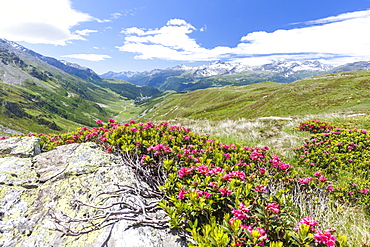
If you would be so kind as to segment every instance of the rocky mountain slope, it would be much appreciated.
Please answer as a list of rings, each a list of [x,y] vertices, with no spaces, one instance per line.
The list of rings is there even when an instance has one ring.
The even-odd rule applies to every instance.
[[[126,80],[137,85],[147,85],[156,87],[162,90],[174,90],[178,91],[185,90],[194,90],[227,85],[241,86],[265,81],[282,82],[291,82],[312,76],[323,74],[339,72],[351,70],[368,70],[370,67],[370,62],[358,62],[335,67],[324,64],[318,61],[294,61],[284,62],[280,61],[259,66],[249,66],[242,63],[234,63],[217,61],[209,64],[195,67],[181,65],[171,68],[140,72],[122,72],[116,73],[111,71],[102,75],[103,78],[114,78]]]

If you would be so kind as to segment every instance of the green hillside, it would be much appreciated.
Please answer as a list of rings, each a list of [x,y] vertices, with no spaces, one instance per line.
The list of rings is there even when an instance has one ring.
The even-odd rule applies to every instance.
[[[280,83],[266,82],[237,87],[227,86],[219,88],[211,88],[188,92],[181,92],[172,94],[160,100],[154,100],[147,104],[147,108],[142,115],[142,119],[156,119],[165,120],[177,118],[215,119],[216,120],[225,119],[254,118],[268,116],[288,116],[314,114],[336,112],[368,112],[370,108],[370,71],[351,71],[327,75],[322,75],[305,79],[292,83]]]
[[[111,90],[92,83],[74,75],[65,72],[41,60],[26,53],[0,48],[0,125],[25,133],[30,132],[48,132],[52,133],[66,131],[77,126],[86,125],[94,125],[96,119],[100,118],[104,119],[117,116],[122,110],[122,106],[130,103],[124,98]]]

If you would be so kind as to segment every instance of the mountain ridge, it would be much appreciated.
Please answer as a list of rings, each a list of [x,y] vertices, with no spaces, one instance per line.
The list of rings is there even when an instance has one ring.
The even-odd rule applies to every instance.
[[[106,78],[110,78],[123,79],[137,85],[143,86],[146,85],[155,87],[163,91],[168,90],[176,90],[174,91],[188,90],[192,91],[209,87],[230,85],[241,86],[265,81],[282,82],[288,83],[316,75],[340,72],[351,70],[370,70],[370,61],[363,61],[336,66],[327,65],[316,60],[307,60],[303,61],[276,61],[272,63],[256,66],[251,66],[241,63],[216,61],[209,64],[194,67],[183,65],[178,65],[174,67],[163,69],[155,69],[150,71],[138,72],[126,71],[128,72],[108,72],[99,76]]]
[[[23,46],[16,43],[15,42],[0,38],[0,42],[3,48],[7,48],[10,51],[16,53],[14,54],[21,55],[18,53],[26,53],[47,63],[48,64],[53,66],[67,73],[72,74],[90,82],[98,82],[102,80],[92,69],[81,66],[77,64],[72,63],[62,60],[55,59],[55,58],[42,55]]]

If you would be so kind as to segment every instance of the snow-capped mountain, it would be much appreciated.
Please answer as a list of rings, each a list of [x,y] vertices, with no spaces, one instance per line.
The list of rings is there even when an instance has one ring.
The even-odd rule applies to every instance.
[[[286,77],[297,72],[307,71],[314,72],[312,71],[323,72],[327,72],[334,68],[330,65],[326,65],[318,61],[288,61],[286,62],[278,61],[276,62],[275,62],[258,67],[255,69],[263,69],[261,70],[277,73],[279,73]]]
[[[170,71],[177,72],[181,72],[181,74],[194,76],[196,78],[201,78],[225,75],[232,75],[250,72],[269,72],[278,73],[284,76],[288,76],[297,72],[308,71],[327,72],[333,69],[333,66],[324,64],[318,61],[289,61],[287,62],[279,61],[259,66],[251,66],[241,63],[216,61],[212,63],[194,67],[183,65],[179,65],[173,68],[161,69],[156,69],[151,71],[139,72],[114,72],[110,71],[100,76],[107,78],[129,78],[140,75],[151,76],[160,74],[164,72],[168,73]]]
[[[216,61],[212,63],[204,65],[191,67],[192,66],[180,65],[165,69],[158,69],[142,72],[121,72],[117,73],[111,71],[100,76],[104,78],[112,78],[123,79],[137,85],[144,85],[153,86],[163,90],[192,90],[209,87],[209,85],[213,86],[228,85],[245,85],[264,81],[285,82],[291,82],[308,77],[327,73],[331,73],[352,70],[370,70],[370,62],[358,62],[334,67],[330,65],[324,64],[319,61],[278,61],[258,66],[251,66],[241,63]],[[237,78],[231,79],[224,76],[232,75]]]

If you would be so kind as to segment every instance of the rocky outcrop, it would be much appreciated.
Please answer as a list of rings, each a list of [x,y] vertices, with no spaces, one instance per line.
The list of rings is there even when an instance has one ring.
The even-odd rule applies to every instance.
[[[55,149],[44,153],[40,153],[39,139],[35,137],[13,137],[0,141],[0,246],[6,247],[19,246],[84,246],[88,247],[101,246],[147,246],[186,246],[186,241],[169,229],[166,223],[167,218],[164,212],[156,206],[156,198],[150,197],[140,194],[138,188],[145,188],[146,184],[138,178],[136,174],[126,162],[137,162],[133,160],[124,160],[102,150],[94,143],[73,144],[60,146]],[[149,186],[147,190],[149,195]]]

